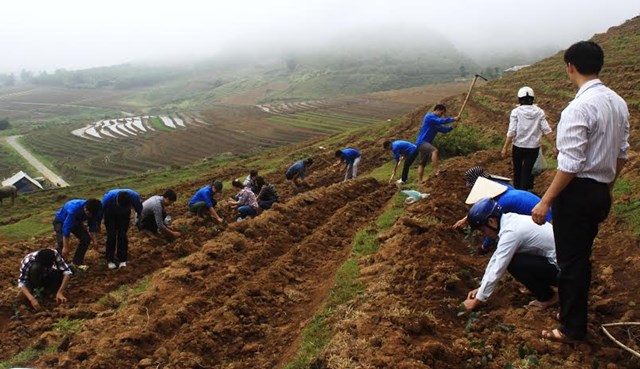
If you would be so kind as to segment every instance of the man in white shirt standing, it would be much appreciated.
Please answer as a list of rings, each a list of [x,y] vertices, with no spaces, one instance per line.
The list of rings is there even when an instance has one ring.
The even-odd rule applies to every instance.
[[[502,213],[502,208],[496,201],[490,198],[483,198],[474,204],[468,213],[467,220],[470,226],[475,229],[479,229],[485,236],[498,241],[497,247],[486,268],[480,287],[470,292],[463,304],[468,312],[479,307],[481,303],[486,302],[498,284],[506,270],[518,281],[524,285],[537,299],[530,302],[529,306],[543,309],[558,303],[558,295],[551,287],[557,285],[558,268],[556,260],[553,230],[551,224],[547,223],[541,227],[534,223],[530,216],[513,213]]]
[[[582,41],[571,46],[564,54],[567,74],[572,83],[579,88],[575,98],[562,113],[557,129],[558,166],[554,179],[539,203],[532,211],[532,219],[539,224],[544,224],[544,218],[548,210],[552,206],[553,225],[558,263],[561,270],[559,276],[560,318],[560,328],[541,332],[544,338],[562,342],[584,339],[587,333],[587,314],[588,292],[591,280],[591,264],[590,260],[593,242],[598,232],[598,226],[608,215],[611,204],[611,190],[627,159],[629,128],[629,114],[625,101],[600,81],[598,75],[603,65],[604,55],[600,46],[593,41]]]

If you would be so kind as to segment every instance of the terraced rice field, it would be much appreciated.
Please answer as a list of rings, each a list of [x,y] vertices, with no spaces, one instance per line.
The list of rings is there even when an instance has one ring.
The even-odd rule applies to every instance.
[[[136,117],[130,117],[115,119],[107,119],[92,123],[84,127],[72,130],[71,134],[81,138],[103,140],[101,139],[127,137],[140,135],[156,130],[155,126],[161,130],[166,130],[165,128],[175,129],[179,127],[186,128],[184,120],[178,117],[164,116],[155,117],[145,116],[140,116]]]
[[[25,136],[24,143],[34,152],[48,161],[66,179],[74,183],[84,183],[178,165],[184,165],[222,153],[243,154],[302,141],[312,138],[359,128],[397,116],[407,109],[407,105],[362,99],[343,99],[318,104],[306,103],[286,104],[270,113],[255,107],[217,107],[201,113],[183,113],[164,116],[143,116],[101,120],[72,130],[44,129]]]

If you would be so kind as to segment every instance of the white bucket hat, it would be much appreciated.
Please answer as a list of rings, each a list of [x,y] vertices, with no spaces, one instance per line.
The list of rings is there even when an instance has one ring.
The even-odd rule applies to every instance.
[[[467,204],[474,204],[478,201],[483,198],[494,198],[499,195],[503,193],[507,190],[507,186],[498,183],[490,180],[483,177],[478,177],[474,185],[465,202]]]

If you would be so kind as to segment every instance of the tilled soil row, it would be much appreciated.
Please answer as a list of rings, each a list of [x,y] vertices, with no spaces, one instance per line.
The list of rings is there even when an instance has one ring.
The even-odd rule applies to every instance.
[[[315,365],[316,368],[469,368],[503,369],[510,364],[514,367],[528,367],[536,360],[545,368],[584,368],[597,366],[611,368],[639,368],[640,361],[618,348],[601,333],[600,323],[637,320],[635,284],[634,277],[640,273],[637,254],[640,243],[613,214],[604,224],[594,246],[594,262],[589,317],[589,339],[582,344],[564,345],[540,339],[540,330],[558,327],[558,323],[552,316],[556,310],[541,311],[524,308],[533,297],[520,291],[521,284],[505,276],[488,302],[472,317],[468,314],[458,316],[459,306],[470,290],[478,287],[490,256],[473,255],[475,248],[481,241],[477,235],[471,237],[451,230],[450,226],[467,212],[463,201],[469,191],[463,185],[464,160],[484,165],[492,173],[503,174],[508,164],[494,153],[480,152],[469,158],[451,160],[444,175],[430,179],[425,191],[431,193],[430,198],[410,206],[387,234],[382,237],[385,241],[377,254],[363,261],[362,280],[368,287],[367,292],[355,303],[335,314],[334,323],[337,333]],[[535,186],[543,189],[549,184],[551,173],[547,173]]]
[[[232,226],[215,240],[206,243],[201,249],[152,277],[145,293],[129,299],[127,306],[101,313],[84,323],[83,331],[72,336],[61,348],[62,352],[44,357],[37,364],[41,366],[97,368],[133,367],[141,361],[143,365],[179,368],[212,367],[224,365],[248,367],[270,367],[277,363],[325,297],[336,269],[348,257],[352,238],[359,227],[376,217],[394,192],[393,188],[382,187],[374,179],[362,179],[315,190],[298,196],[255,219]],[[79,317],[98,308],[88,306],[71,314]],[[51,341],[61,337],[46,337]]]

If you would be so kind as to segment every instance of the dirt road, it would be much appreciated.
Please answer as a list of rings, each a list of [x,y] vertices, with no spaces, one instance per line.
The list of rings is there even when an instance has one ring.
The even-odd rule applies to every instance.
[[[23,157],[34,167],[46,178],[54,184],[60,187],[66,187],[70,185],[56,174],[48,168],[21,145],[17,142],[17,138],[22,136],[10,136],[6,138],[7,143],[19,153]]]

